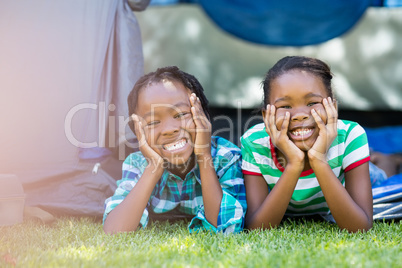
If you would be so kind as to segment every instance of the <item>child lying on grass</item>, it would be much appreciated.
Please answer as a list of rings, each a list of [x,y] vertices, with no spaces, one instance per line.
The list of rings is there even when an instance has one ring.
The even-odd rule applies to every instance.
[[[332,75],[328,65],[317,59],[296,56],[282,58],[269,70],[263,83],[264,93],[263,123],[257,125],[247,131],[241,138],[243,161],[242,165],[246,189],[248,210],[246,217],[246,228],[275,228],[285,216],[321,215],[326,218],[333,218],[340,228],[353,232],[371,229],[373,222],[373,208],[372,191],[369,173],[369,150],[366,134],[363,128],[355,122],[339,120],[331,84]]]
[[[191,215],[192,219],[189,225],[190,233],[202,229],[210,230],[214,232],[235,233],[243,230],[246,207],[245,189],[241,169],[241,153],[239,148],[223,138],[211,136],[211,125],[203,88],[195,77],[174,67],[166,67],[145,75],[138,80],[128,98],[129,113],[133,120],[130,126],[138,138],[140,151],[129,155],[123,165],[123,178],[117,182],[118,187],[114,195],[105,201],[104,224],[103,228],[106,233],[128,232],[137,230],[139,226],[143,227],[147,225],[150,215],[165,214],[172,216]]]

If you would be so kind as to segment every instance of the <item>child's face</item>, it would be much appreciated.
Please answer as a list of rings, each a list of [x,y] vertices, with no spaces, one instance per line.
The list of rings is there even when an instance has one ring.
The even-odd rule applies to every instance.
[[[136,113],[142,120],[147,143],[162,157],[172,164],[179,165],[185,164],[190,158],[193,153],[193,149],[195,138],[195,127],[191,111],[191,106],[189,98],[191,92],[179,82],[164,81],[150,85],[140,91],[137,104]]]
[[[290,120],[288,130],[288,138],[295,143],[297,147],[303,151],[308,151],[314,145],[319,133],[319,129],[310,111],[314,108],[326,125],[327,121],[327,115],[323,103],[323,99],[329,97],[326,89],[321,79],[307,72],[295,70],[284,74],[275,79],[271,85],[271,90],[269,100],[276,108],[276,126],[280,131],[286,112],[290,112]]]

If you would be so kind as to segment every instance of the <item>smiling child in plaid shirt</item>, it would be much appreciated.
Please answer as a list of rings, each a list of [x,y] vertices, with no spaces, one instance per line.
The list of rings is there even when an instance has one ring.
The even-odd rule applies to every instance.
[[[141,77],[137,82],[128,98],[129,113],[133,120],[129,124],[139,140],[140,151],[129,155],[123,165],[123,178],[117,182],[118,187],[114,195],[105,201],[104,232],[111,233],[135,231],[139,226],[146,227],[150,217],[158,215],[167,218],[192,217],[189,226],[190,233],[200,230],[209,230],[214,232],[237,233],[243,229],[246,210],[245,188],[241,168],[241,151],[237,146],[220,137],[211,136],[211,126],[207,106],[208,102],[203,92],[203,88],[195,77],[174,67],[165,67]]]

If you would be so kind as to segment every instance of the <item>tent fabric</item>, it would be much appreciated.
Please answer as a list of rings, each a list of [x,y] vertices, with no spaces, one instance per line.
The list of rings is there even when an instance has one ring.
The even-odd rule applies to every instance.
[[[401,195],[402,193],[402,174],[396,174],[384,181],[378,186],[377,187],[373,187],[373,200],[378,200],[373,203],[380,203],[381,201],[390,201],[389,197],[394,195],[397,194]]]
[[[373,211],[375,220],[381,220],[402,219],[402,173],[391,176],[380,184],[373,187],[372,191],[373,195]],[[369,145],[372,150],[387,154],[398,153],[402,153],[402,141],[400,138],[402,135],[402,126],[385,126],[387,127],[371,128],[365,128],[367,134]]]
[[[375,220],[381,220],[402,219],[402,174],[398,174],[389,178],[377,187],[373,187],[373,211]]]
[[[112,194],[121,169],[121,162],[127,153],[125,144],[134,137],[127,125],[127,109],[126,98],[136,81],[143,73],[143,59],[140,29],[135,16],[126,1],[115,0],[61,1],[39,0],[35,1],[23,0],[19,1],[3,0],[0,4],[0,115],[1,128],[0,133],[0,174],[16,174],[22,182],[26,196],[26,205],[40,208],[55,214],[101,216],[103,212],[104,200]]]
[[[128,0],[128,3],[130,7],[133,11],[143,11],[147,8],[150,3],[150,0]]]
[[[253,43],[274,46],[295,46],[295,47],[319,44],[340,36],[351,30],[365,12],[367,8],[371,6],[382,7],[402,7],[402,0],[342,0],[332,1],[310,0],[305,1],[291,0],[282,1],[272,0],[256,0],[252,1],[244,0],[240,1],[226,0],[152,0],[150,5],[168,5],[184,3],[195,3],[200,4],[209,17],[223,30],[234,36]]]
[[[398,7],[402,6],[402,0],[370,0],[370,6],[377,7]],[[197,3],[201,0],[151,0],[151,5],[167,5],[185,3]]]
[[[216,0],[217,1],[201,0],[199,2],[205,11],[212,19],[216,24],[229,33],[248,41],[261,44],[279,46],[303,46],[317,44],[321,43],[342,35],[352,28],[364,13],[371,1],[367,0],[345,0],[331,1],[313,0],[301,1],[297,0],[277,1],[273,0],[269,1],[264,0],[244,1]]]
[[[383,6],[386,7],[402,7],[402,0],[383,0]]]
[[[402,153],[402,139],[401,141],[402,133],[402,125],[398,125],[396,126],[390,126],[375,128],[365,128],[367,135],[370,148],[375,151],[381,152],[387,154],[398,153]]]

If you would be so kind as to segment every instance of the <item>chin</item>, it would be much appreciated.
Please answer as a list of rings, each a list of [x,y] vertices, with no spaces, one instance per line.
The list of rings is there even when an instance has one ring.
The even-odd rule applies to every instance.
[[[183,165],[187,165],[190,160],[191,162],[193,153],[191,151],[191,153],[172,156],[166,157],[167,161],[172,164],[178,166]]]
[[[295,143],[295,144],[301,151],[306,152],[312,148],[314,144],[314,142],[306,141],[298,141],[293,143]]]

